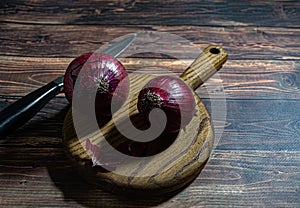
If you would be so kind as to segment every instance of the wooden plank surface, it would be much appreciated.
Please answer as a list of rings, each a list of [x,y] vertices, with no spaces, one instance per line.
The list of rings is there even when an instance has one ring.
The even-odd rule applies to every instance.
[[[227,112],[225,128],[222,136],[218,144],[215,144],[216,148],[222,150],[268,150],[272,151],[287,150],[299,150],[300,146],[300,139],[299,135],[300,129],[299,123],[300,111],[300,102],[297,100],[287,100],[283,99],[273,100],[271,99],[267,101],[258,99],[228,99],[226,103],[226,110]],[[65,98],[58,97],[45,106],[34,118],[23,127],[13,134],[9,140],[0,146],[21,148],[24,147],[36,148],[53,147],[61,147],[62,127],[65,116],[69,106]],[[2,109],[9,104],[15,101],[15,99],[0,99]],[[214,122],[215,129],[219,132],[222,128],[221,121],[216,119]],[[206,98],[202,100],[210,112],[212,113],[210,103],[212,100]],[[289,109],[282,108],[288,104]],[[218,107],[218,101],[214,101]],[[214,112],[217,115],[222,113]]]
[[[14,206],[18,205],[29,206],[34,205],[38,207],[43,206],[72,207],[80,205],[84,206],[101,207],[147,207],[151,206],[164,207],[172,207],[176,206],[181,207],[206,207],[242,206],[249,207],[276,206],[280,207],[285,206],[296,207],[300,204],[299,197],[299,151],[279,151],[231,150],[224,151],[220,150],[215,150],[205,168],[197,179],[188,187],[183,191],[170,199],[170,196],[164,196],[148,199],[131,199],[120,196],[112,195],[85,183],[79,175],[67,164],[63,150],[55,151],[52,149],[44,149],[40,152],[36,149],[24,148],[21,153],[32,155],[26,157],[26,162],[23,166],[22,154],[11,151],[15,156],[10,158],[11,164],[1,166],[2,171],[0,183],[6,185],[0,187],[1,195],[1,204],[4,206]],[[49,158],[49,152],[52,152],[57,156]],[[36,161],[46,161],[43,163],[36,164]],[[38,159],[37,153],[41,154]],[[36,151],[36,155],[31,153]],[[20,165],[11,165],[15,163]]]
[[[139,0],[111,1],[80,1],[69,4],[65,2],[49,1],[13,1],[13,2],[5,0],[1,2],[1,18],[3,22],[16,22],[32,24],[76,24],[119,25],[172,25],[223,26],[254,26],[298,27],[300,15],[299,12],[299,1],[262,1],[258,0],[254,1],[198,1],[194,0],[180,1],[173,0],[169,1],[161,1],[157,0],[153,1]]]
[[[0,110],[35,89],[62,74],[71,60],[82,53],[95,50],[112,40],[129,33],[148,31],[172,33],[192,41],[200,50],[211,44],[222,45],[229,54],[229,59],[222,70],[197,91],[210,112],[213,110],[211,104],[220,105],[224,103],[223,95],[226,94],[226,120],[222,136],[214,148],[210,159],[201,173],[187,188],[172,196],[163,196],[149,199],[129,198],[113,195],[86,183],[71,166],[62,146],[62,124],[69,106],[62,93],[51,101],[27,124],[8,137],[8,141],[0,145],[0,207],[7,207],[195,207],[300,207],[300,201],[300,81],[299,47],[300,39],[300,2],[288,0],[282,1],[197,1],[193,0],[179,1],[148,1],[142,0],[110,1],[12,1],[2,0],[0,7]],[[120,59],[130,72],[138,69],[148,67],[148,73],[161,73],[156,67],[164,68],[179,74],[190,64],[196,51],[186,54],[187,59],[177,60],[155,55],[138,54]],[[222,120],[214,118],[216,133],[223,130]],[[219,114],[223,108],[216,108],[213,113]]]
[[[197,90],[201,98],[207,98],[210,96],[216,97],[225,92],[227,98],[262,99],[300,99],[300,61],[258,60],[231,60],[226,63],[221,71],[206,82],[204,86]],[[1,75],[0,96],[23,96],[54,79],[64,74],[66,68],[73,58],[47,58],[8,56],[0,56],[0,71]],[[145,72],[159,74],[161,69],[165,69],[173,72],[179,75],[187,67],[194,61],[190,59],[184,60],[145,58],[120,58],[126,69],[130,73],[136,70],[145,69]],[[213,91],[207,91],[212,87],[217,86]],[[217,88],[223,85],[223,89]],[[62,93],[58,96],[64,96]]]
[[[97,49],[102,45],[116,38],[129,33],[146,31],[163,32],[171,33],[182,37],[192,42],[195,46],[202,50],[209,45],[222,45],[227,52],[231,54],[231,60],[251,59],[258,60],[263,60],[267,59],[276,60],[299,60],[300,54],[298,49],[300,45],[300,28],[268,27],[238,27],[186,26],[167,26],[151,25],[146,27],[139,25],[130,26],[126,25],[122,26],[110,25],[45,25],[6,23],[0,22],[0,24],[3,34],[0,38],[1,44],[0,55],[39,57],[75,57],[87,51],[93,51]],[[190,57],[196,52],[192,51],[185,57]]]

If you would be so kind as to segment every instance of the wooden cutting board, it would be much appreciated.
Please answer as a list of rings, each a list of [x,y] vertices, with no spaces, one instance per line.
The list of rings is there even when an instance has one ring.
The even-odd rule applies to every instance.
[[[115,121],[119,121],[122,125],[126,125],[130,121],[139,128],[145,127],[136,107],[138,93],[147,82],[151,80],[155,76],[146,74],[137,74],[129,73],[130,85],[130,90],[129,97],[133,96],[118,110],[114,116],[114,120],[98,121],[99,128],[88,130],[86,134],[78,138],[74,127],[71,108],[66,116],[63,129],[64,145],[67,153],[82,176],[89,182],[98,185],[106,190],[127,195],[158,195],[170,192],[174,192],[185,186],[193,180],[199,174],[210,154],[213,146],[214,136],[211,118],[206,108],[196,93],[193,94],[196,102],[196,114],[188,125],[177,133],[162,135],[152,141],[144,143],[131,141],[121,134],[115,126]],[[200,55],[183,73],[180,77],[193,89],[195,90],[217,71],[220,69],[227,59],[227,53],[219,46],[208,46]],[[78,123],[87,129],[89,128],[88,121],[88,116],[82,115]],[[125,117],[129,105],[129,118]],[[95,153],[99,153],[98,160],[95,160]],[[124,157],[115,156],[113,155],[124,154]],[[106,151],[111,148],[113,151]]]

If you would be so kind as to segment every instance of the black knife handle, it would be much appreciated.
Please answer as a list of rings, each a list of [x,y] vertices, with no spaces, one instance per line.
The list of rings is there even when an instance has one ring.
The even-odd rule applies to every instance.
[[[38,89],[32,92],[10,105],[0,112],[0,140],[11,133],[18,128],[25,124],[29,120],[46,104],[62,90],[63,82],[57,79]]]

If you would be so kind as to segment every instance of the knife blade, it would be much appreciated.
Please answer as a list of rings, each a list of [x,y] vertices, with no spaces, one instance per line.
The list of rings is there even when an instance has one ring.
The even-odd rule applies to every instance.
[[[64,76],[60,76],[46,85],[32,92],[10,105],[0,112],[0,141],[5,137],[14,131],[18,128],[22,126],[29,120],[38,112],[53,98],[58,94],[63,91],[63,84]],[[107,48],[100,53],[105,53],[115,57],[119,56],[123,52],[128,48],[134,40],[137,34],[131,34],[120,40],[113,43]]]

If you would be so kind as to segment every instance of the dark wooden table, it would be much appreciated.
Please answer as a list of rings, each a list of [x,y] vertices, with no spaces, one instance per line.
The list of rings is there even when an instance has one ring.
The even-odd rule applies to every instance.
[[[222,82],[226,96],[227,117],[223,134],[204,169],[192,184],[174,196],[162,196],[150,199],[130,198],[113,195],[87,184],[70,165],[62,146],[62,129],[63,121],[69,106],[63,94],[59,95],[43,108],[31,121],[11,135],[6,143],[0,145],[0,207],[51,207],[146,207],[150,206],[167,207],[300,207],[300,51],[300,1],[198,1],[194,0],[178,1],[145,1],[141,0],[111,1],[14,1],[2,0],[0,12],[1,33],[0,38],[0,108],[2,109],[18,99],[62,74],[71,60],[82,53],[93,51],[113,39],[134,32],[148,31],[169,32],[190,40],[202,49],[211,44],[222,45],[229,54],[229,59],[221,71],[197,91],[209,109],[210,99],[205,87]],[[133,57],[124,60],[126,66],[133,69],[139,65],[147,63],[151,66],[159,63],[172,64],[172,60],[154,57],[150,58]],[[175,72],[180,73],[185,69],[172,65]],[[215,119],[215,129],[222,128]]]

